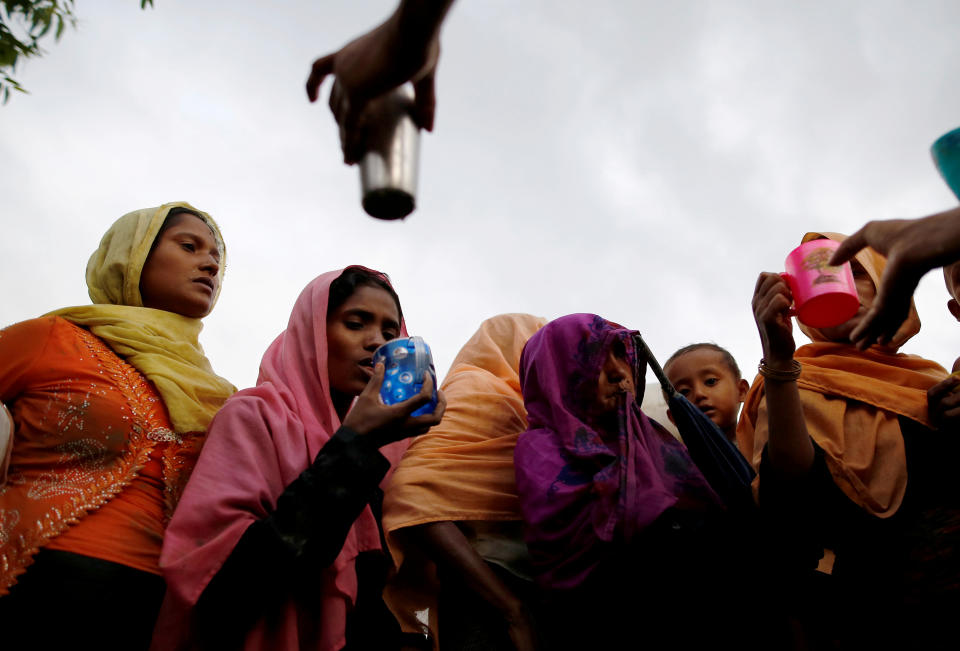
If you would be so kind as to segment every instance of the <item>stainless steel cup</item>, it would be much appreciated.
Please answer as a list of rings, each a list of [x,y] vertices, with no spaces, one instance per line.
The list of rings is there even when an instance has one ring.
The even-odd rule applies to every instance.
[[[419,156],[419,129],[413,119],[414,94],[411,87],[406,83],[390,93],[377,103],[376,111],[367,122],[367,138],[366,151],[360,162],[360,176],[363,209],[370,215],[378,219],[391,220],[404,218],[415,209]]]

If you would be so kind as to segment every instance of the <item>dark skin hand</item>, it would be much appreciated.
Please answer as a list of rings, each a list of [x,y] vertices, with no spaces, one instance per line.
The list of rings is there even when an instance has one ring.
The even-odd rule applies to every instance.
[[[813,464],[814,448],[808,433],[796,381],[778,381],[767,378],[764,384],[767,407],[769,436],[768,449],[771,466],[785,478],[801,477],[809,471]],[[796,347],[792,333],[792,324],[789,313],[792,302],[792,295],[787,284],[779,274],[761,273],[756,283],[752,306],[762,343],[765,363],[771,369],[789,371],[792,367],[793,357]]]
[[[956,375],[950,375],[945,379],[927,390],[928,406],[931,420],[939,430],[954,431],[960,426],[960,391],[956,391],[960,386],[960,378]],[[954,369],[956,370],[958,366],[955,362]],[[960,364],[960,358],[956,361]]]
[[[467,585],[479,596],[500,612],[506,621],[510,638],[517,651],[535,651],[537,644],[530,618],[523,604],[491,569],[479,555],[456,524],[450,521],[440,521],[408,528],[406,535],[424,547],[437,564],[445,566],[462,577]]]
[[[442,392],[438,390],[438,404],[433,413],[414,417],[410,414],[431,401],[433,387],[433,382],[428,372],[425,374],[422,388],[418,394],[402,402],[391,405],[383,404],[379,395],[385,372],[384,365],[380,363],[375,366],[373,375],[343,421],[343,425],[352,429],[359,434],[372,437],[378,448],[399,440],[425,433],[433,426],[440,423],[446,406],[446,400]]]
[[[419,126],[429,131],[433,129],[436,102],[435,89],[435,74],[440,51],[439,36],[441,25],[453,0],[404,0],[395,12],[383,23],[334,52],[314,61],[305,87],[311,103],[317,101],[320,84],[331,73],[335,78],[329,104],[340,130],[340,137],[345,163],[354,164],[362,157],[366,123],[377,115],[377,98],[408,81],[414,86],[414,118]]]
[[[912,296],[922,276],[932,269],[960,260],[960,207],[919,219],[910,220],[902,219],[869,222],[841,244],[830,260],[830,264],[840,264],[853,258],[857,252],[868,246],[888,258],[875,301],[865,317],[851,334],[851,340],[861,351],[875,343],[888,344],[908,315]]]

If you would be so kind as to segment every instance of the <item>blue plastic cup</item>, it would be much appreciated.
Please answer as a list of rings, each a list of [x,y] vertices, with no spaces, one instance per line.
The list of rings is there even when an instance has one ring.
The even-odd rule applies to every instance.
[[[436,408],[438,399],[436,375],[430,348],[420,336],[393,339],[380,346],[375,352],[373,358],[374,364],[383,363],[385,367],[384,379],[380,391],[381,398],[385,404],[395,404],[406,400],[418,394],[422,388],[425,374],[429,373],[433,383],[432,401],[412,412],[413,416],[432,414]]]

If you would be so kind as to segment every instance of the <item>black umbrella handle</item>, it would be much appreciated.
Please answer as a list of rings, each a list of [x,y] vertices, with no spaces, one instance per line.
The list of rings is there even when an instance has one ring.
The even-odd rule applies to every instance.
[[[676,395],[676,391],[672,384],[666,376],[662,368],[639,333],[633,336],[638,353],[645,357],[654,374],[660,383],[663,390],[669,398]]]

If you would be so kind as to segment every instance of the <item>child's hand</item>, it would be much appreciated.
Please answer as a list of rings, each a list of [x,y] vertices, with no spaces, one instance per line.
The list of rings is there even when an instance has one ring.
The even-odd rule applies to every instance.
[[[786,282],[777,274],[764,272],[758,278],[752,302],[752,307],[762,342],[764,358],[767,364],[774,365],[780,362],[786,363],[792,360],[796,347],[792,334],[792,324],[789,312],[792,302],[792,295]]]
[[[383,363],[377,363],[373,376],[344,420],[343,425],[351,428],[359,434],[373,437],[378,447],[409,437],[425,433],[433,426],[440,422],[445,411],[446,401],[442,392],[438,390],[438,403],[433,413],[412,417],[412,413],[431,400],[433,388],[432,377],[426,372],[421,392],[402,402],[391,405],[384,404],[379,395],[385,372]]]
[[[927,390],[928,407],[931,420],[939,430],[953,430],[960,426],[960,393],[956,390],[960,385],[960,377],[956,374],[952,374],[945,379]]]

